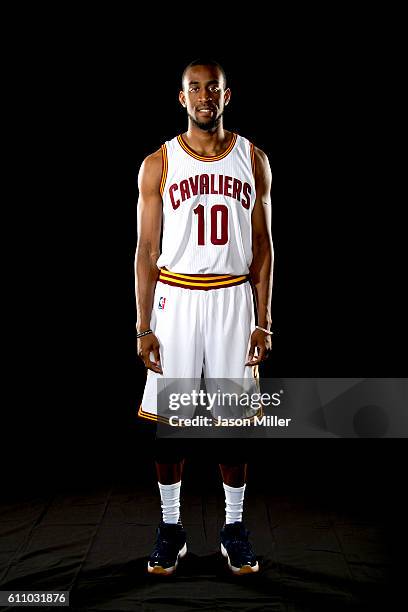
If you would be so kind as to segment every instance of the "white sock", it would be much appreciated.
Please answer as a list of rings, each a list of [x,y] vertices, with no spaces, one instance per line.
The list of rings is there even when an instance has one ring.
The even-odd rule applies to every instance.
[[[158,482],[159,490],[160,488],[161,503],[163,522],[173,524],[179,523],[180,513],[180,499],[181,479],[179,482],[172,484],[162,484]]]
[[[228,524],[234,523],[236,521],[242,521],[243,505],[246,483],[241,487],[232,487],[223,483],[225,493],[226,505],[226,519],[225,523]]]

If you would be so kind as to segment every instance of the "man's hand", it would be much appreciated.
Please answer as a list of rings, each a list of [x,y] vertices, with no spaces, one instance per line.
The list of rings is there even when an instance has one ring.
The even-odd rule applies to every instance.
[[[156,336],[151,332],[149,335],[143,336],[137,340],[138,351],[138,355],[142,360],[146,368],[151,370],[156,373],[163,374],[160,363],[160,345],[158,340]],[[153,353],[155,362],[150,361],[150,353]]]
[[[268,357],[272,347],[271,335],[266,333],[259,329],[256,329],[251,333],[250,348],[248,356],[248,361],[244,364],[247,365],[254,366],[266,360]],[[258,350],[258,354],[255,358],[255,351],[256,347]]]

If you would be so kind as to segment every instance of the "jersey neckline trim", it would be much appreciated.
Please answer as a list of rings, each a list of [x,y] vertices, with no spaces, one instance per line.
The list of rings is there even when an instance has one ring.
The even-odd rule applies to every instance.
[[[201,156],[194,152],[187,144],[184,140],[181,133],[178,137],[177,135],[177,140],[182,149],[188,154],[194,158],[200,161],[208,162],[212,162],[220,160],[224,158],[231,152],[234,147],[237,140],[237,134],[233,132],[231,140],[226,150],[222,153],[216,156]]]

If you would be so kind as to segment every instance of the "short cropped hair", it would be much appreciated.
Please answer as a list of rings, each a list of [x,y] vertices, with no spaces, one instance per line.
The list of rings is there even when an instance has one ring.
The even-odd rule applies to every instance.
[[[224,82],[224,86],[226,89],[227,80],[225,71],[221,65],[216,61],[212,59],[202,57],[204,58],[199,58],[189,63],[185,68],[182,74],[181,83],[183,89],[184,80],[186,72],[190,68],[198,65],[211,66],[217,67],[220,71],[223,77]]]

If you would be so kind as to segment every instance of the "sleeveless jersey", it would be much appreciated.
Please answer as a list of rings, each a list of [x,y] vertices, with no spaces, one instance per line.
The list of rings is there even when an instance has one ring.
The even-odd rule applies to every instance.
[[[193,152],[180,135],[162,145],[163,169],[160,189],[163,202],[163,228],[161,254],[156,264],[160,268],[164,267],[173,272],[191,274],[224,274],[239,275],[248,274],[252,258],[252,239],[251,216],[256,197],[254,172],[255,168],[254,147],[246,138],[234,133],[229,146],[222,154],[214,157],[202,157]]]

